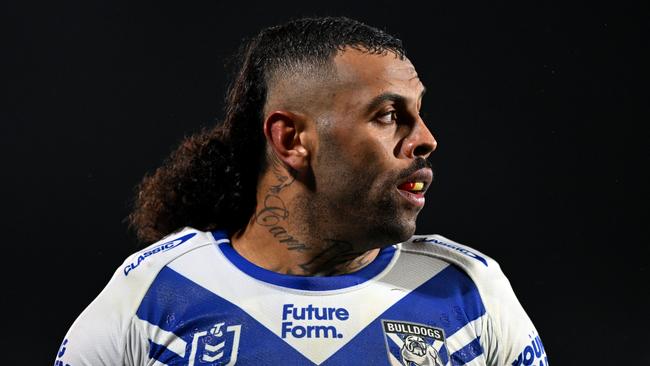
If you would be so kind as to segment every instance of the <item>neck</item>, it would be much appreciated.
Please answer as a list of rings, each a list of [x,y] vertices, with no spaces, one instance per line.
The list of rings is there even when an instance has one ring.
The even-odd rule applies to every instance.
[[[272,166],[269,173],[263,177],[258,191],[256,212],[244,230],[233,236],[232,243],[235,250],[249,261],[263,268],[280,273],[309,276],[320,275],[334,275],[354,272],[366,266],[378,255],[380,249],[370,249],[345,238],[324,234],[319,225],[311,223],[306,212],[306,200],[299,198],[304,190],[301,183],[296,181],[286,170],[276,164]]]

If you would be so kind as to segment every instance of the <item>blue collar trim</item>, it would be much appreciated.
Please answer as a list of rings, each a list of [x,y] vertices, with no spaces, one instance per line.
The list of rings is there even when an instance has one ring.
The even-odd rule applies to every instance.
[[[282,274],[267,270],[252,263],[235,251],[231,244],[227,233],[223,231],[213,231],[212,234],[216,241],[225,239],[229,241],[218,244],[218,248],[230,262],[243,272],[252,277],[261,281],[284,287],[302,290],[315,291],[323,291],[343,289],[361,284],[373,278],[382,272],[386,268],[393,258],[395,254],[395,247],[391,246],[381,249],[377,257],[369,264],[363,268],[353,273],[333,276],[301,276]]]

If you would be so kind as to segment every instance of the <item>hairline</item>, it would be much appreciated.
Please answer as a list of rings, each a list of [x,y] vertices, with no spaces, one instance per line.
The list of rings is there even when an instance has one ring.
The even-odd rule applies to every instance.
[[[340,55],[351,50],[358,51],[369,55],[384,56],[392,53],[393,55],[401,60],[405,60],[406,56],[404,52],[400,50],[387,47],[385,48],[372,49],[360,44],[349,44],[340,46],[333,50],[327,58],[323,59],[314,57],[295,60],[290,60],[282,65],[279,61],[272,63],[269,68],[264,74],[264,81],[266,84],[266,97],[262,112],[262,118],[266,114],[268,105],[269,97],[278,84],[288,79],[295,77],[313,81],[324,80],[328,78],[337,78],[338,74],[335,62],[335,58]]]

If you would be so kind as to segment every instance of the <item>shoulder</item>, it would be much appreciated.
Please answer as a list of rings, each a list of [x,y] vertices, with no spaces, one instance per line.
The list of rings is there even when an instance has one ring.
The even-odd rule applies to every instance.
[[[164,268],[180,258],[193,254],[203,248],[214,245],[215,240],[211,233],[201,231],[191,228],[184,228],[165,237],[128,257],[116,271],[106,287],[97,299],[114,298],[111,302],[116,301],[120,303],[118,307],[124,314],[124,321],[135,314],[145,296]]]
[[[516,296],[509,281],[496,261],[480,251],[466,245],[458,243],[439,235],[417,235],[400,245],[401,252],[433,257],[457,267],[468,275],[477,288],[486,311],[486,316],[481,341],[486,353],[488,364],[519,364],[528,348],[534,352],[535,359],[546,360],[544,351],[535,328]]]
[[[510,284],[496,260],[478,250],[471,247],[454,241],[440,235],[416,235],[400,245],[400,250],[405,253],[433,257],[440,261],[452,265],[462,272],[466,274],[475,285],[488,312],[491,310],[493,304],[498,304],[502,297],[512,292]]]
[[[133,254],[127,258],[121,267],[117,270],[116,275],[121,274],[124,278],[133,277],[149,277],[154,276],[165,266],[177,258],[204,246],[213,244],[215,241],[210,232],[204,232],[190,228],[185,228],[163,238],[157,242]]]
[[[163,269],[168,265],[179,258],[190,254],[204,247],[212,245],[216,242],[211,233],[189,228],[185,228],[167,236],[130,256],[118,267],[108,284],[99,296],[96,301],[118,302],[117,307],[123,312],[125,321],[136,312],[143,298]]]
[[[115,272],[112,278],[104,291],[109,291],[113,293],[124,293],[124,309],[128,309],[128,314],[133,314],[139,306],[143,298],[164,268],[179,258],[193,254],[202,248],[214,245],[215,240],[210,232],[204,232],[191,228],[184,228],[167,236],[143,249],[129,256]]]
[[[459,267],[471,276],[494,271],[501,272],[500,268],[497,262],[487,255],[473,248],[454,241],[440,235],[415,235],[405,242],[401,244],[401,251],[411,253],[434,257]]]
[[[215,243],[211,233],[202,232],[191,228],[185,228],[171,234],[131,255],[118,267],[107,285],[94,302],[100,300],[107,301],[116,306],[119,301],[119,308],[127,314],[134,312],[142,298],[151,284],[156,278],[162,269],[176,259],[200,248]]]
[[[510,284],[504,273],[502,271],[497,261],[478,250],[471,247],[454,241],[440,235],[415,235],[407,241],[401,244],[401,251],[418,255],[430,256],[455,266],[468,275],[475,284],[488,311],[490,310],[490,303],[498,303],[501,297],[508,293],[512,292]]]
[[[194,229],[186,228],[164,238],[157,242],[129,256],[115,272],[103,290],[76,320],[67,333],[65,339],[67,351],[59,355],[61,362],[76,365],[122,365],[141,364],[141,362],[130,360],[147,349],[146,336],[137,336],[137,332],[142,332],[140,322],[134,322],[138,308],[148,290],[164,267],[179,258],[198,249],[216,243],[211,233],[205,233]]]

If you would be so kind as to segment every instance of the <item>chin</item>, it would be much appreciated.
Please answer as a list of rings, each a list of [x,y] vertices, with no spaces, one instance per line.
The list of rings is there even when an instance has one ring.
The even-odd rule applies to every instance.
[[[403,242],[409,239],[414,235],[416,228],[415,220],[404,220],[394,219],[389,222],[385,222],[384,224],[377,225],[370,235],[374,239],[373,241],[377,243],[383,243],[383,246],[390,245]]]
[[[405,225],[401,226],[399,231],[397,234],[400,236],[396,238],[395,242],[403,242],[409,239],[415,234],[416,228],[415,222]]]

